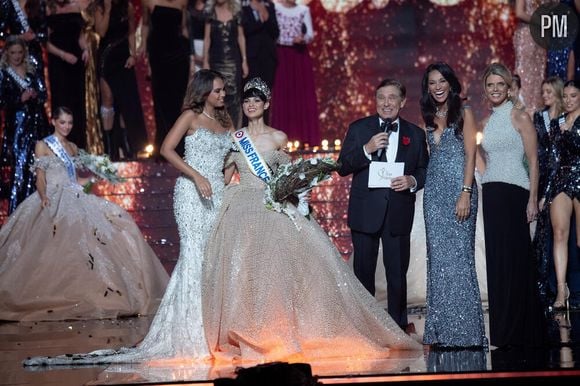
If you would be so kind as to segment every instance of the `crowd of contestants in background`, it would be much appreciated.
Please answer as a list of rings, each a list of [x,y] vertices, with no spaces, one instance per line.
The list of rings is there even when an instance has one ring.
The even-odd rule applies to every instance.
[[[9,213],[34,190],[33,173],[26,166],[33,158],[34,143],[48,134],[45,102],[49,100],[51,110],[59,106],[68,106],[73,113],[75,130],[70,139],[80,147],[94,153],[108,153],[113,160],[135,158],[149,144],[134,66],[143,60],[150,80],[154,110],[155,132],[152,142],[154,155],[158,160],[161,143],[181,112],[188,80],[195,71],[201,68],[217,70],[225,76],[228,110],[236,128],[242,127],[241,90],[246,80],[259,76],[272,88],[278,99],[266,118],[288,133],[290,139],[308,143],[318,143],[320,139],[312,63],[307,48],[314,36],[311,16],[307,6],[297,5],[295,0],[283,0],[275,4],[267,0],[180,0],[145,0],[137,4],[129,0],[0,0],[0,38],[4,47],[1,82],[3,126],[2,163],[17,170],[10,182],[5,176],[1,192],[10,199]],[[183,153],[183,143],[177,151]],[[294,114],[299,109],[305,114]]]
[[[48,123],[44,105],[49,95],[52,107],[69,106],[75,129],[68,138],[82,148],[110,154],[113,159],[132,159],[148,143],[134,68],[137,61],[144,58],[150,76],[156,123],[154,147],[157,152],[181,112],[189,77],[199,68],[217,69],[225,81],[226,104],[234,129],[244,126],[241,100],[244,80],[259,76],[273,89],[269,119],[274,127],[304,142],[320,142],[312,66],[307,47],[314,37],[309,8],[288,0],[278,2],[222,0],[144,0],[141,4],[141,24],[138,30],[135,6],[128,0],[63,1],[49,0],[0,0],[0,37],[4,40],[0,68],[0,83],[4,124],[1,158],[14,172],[8,188],[1,187],[10,199],[10,212],[34,190],[34,174],[30,171],[36,142],[48,135]],[[522,22],[515,32],[516,61],[513,73],[501,64],[490,65],[482,77],[485,96],[492,109],[483,126],[483,141],[478,148],[481,162],[492,345],[501,346],[542,341],[527,330],[506,331],[506,326],[527,325],[535,332],[532,322],[544,307],[561,310],[579,304],[578,238],[580,215],[580,84],[576,79],[575,46],[554,52],[539,52],[525,25],[539,1],[516,1],[516,15]],[[462,166],[453,177],[463,186],[456,201],[450,203],[456,212],[448,223],[466,222],[460,231],[467,242],[458,246],[470,252],[460,275],[469,276],[470,295],[476,341],[465,345],[486,346],[473,264],[474,215],[478,200],[473,171],[476,155],[474,118],[469,107],[462,104],[460,83],[450,66],[438,64],[424,72],[421,108],[432,158],[425,194],[440,199],[436,182],[446,170],[436,170],[436,156],[441,164],[456,151],[450,162]],[[441,217],[426,203],[427,244],[439,237],[429,231],[441,228]],[[435,305],[441,278],[429,278],[427,306],[448,308],[450,304]],[[427,319],[426,340],[439,335],[437,328],[448,328],[448,320]],[[445,100],[437,100],[438,81],[452,91]],[[428,247],[429,264],[436,265],[443,252]],[[528,224],[536,219],[538,223],[532,245]],[[530,265],[532,251],[536,251],[539,270]],[[449,146],[449,153],[436,154],[442,145]],[[532,296],[538,282],[542,297]],[[507,287],[513,287],[512,296],[503,296]],[[288,105],[291,100],[304,105]],[[178,155],[184,151],[176,144]]]
[[[574,309],[580,307],[580,257],[578,251],[578,224],[580,220],[579,194],[580,188],[578,138],[574,139],[574,133],[578,134],[578,124],[576,120],[578,113],[576,99],[580,76],[580,39],[565,47],[544,49],[535,43],[529,29],[532,14],[539,6],[548,2],[541,0],[515,0],[515,13],[518,23],[514,37],[514,45],[516,57],[514,71],[515,89],[511,90],[519,96],[514,101],[517,108],[527,112],[532,119],[537,137],[539,171],[538,176],[538,200],[540,204],[537,224],[533,243],[538,263],[539,273],[538,282],[544,305],[560,309],[566,308],[569,302]],[[560,0],[561,5],[568,6],[578,17],[580,9],[580,2],[576,0]],[[557,295],[551,303],[552,294]]]

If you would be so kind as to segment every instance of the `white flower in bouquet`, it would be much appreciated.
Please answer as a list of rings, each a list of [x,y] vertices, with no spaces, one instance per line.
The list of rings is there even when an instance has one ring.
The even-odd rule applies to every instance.
[[[296,221],[296,213],[309,218],[310,211],[309,202],[309,194],[312,189],[320,183],[331,178],[331,172],[337,170],[339,166],[334,159],[329,157],[325,158],[312,158],[308,160],[300,158],[290,163],[280,165],[272,177],[266,188],[264,200],[266,207],[277,212],[284,213],[290,217],[299,231],[301,229]]]
[[[88,153],[82,149],[79,150],[78,159],[81,166],[90,171],[98,177],[112,183],[124,182],[126,180],[119,176],[117,165],[111,161],[107,155],[96,155]]]

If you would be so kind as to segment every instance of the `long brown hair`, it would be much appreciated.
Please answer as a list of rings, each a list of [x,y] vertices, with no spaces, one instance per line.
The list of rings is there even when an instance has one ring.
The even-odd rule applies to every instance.
[[[204,108],[207,98],[213,89],[213,83],[215,79],[220,79],[225,82],[223,75],[213,70],[203,69],[196,72],[188,85],[182,108],[183,111],[191,109],[198,114],[201,114]],[[222,127],[227,128],[232,126],[232,121],[225,107],[220,108],[215,108],[215,117]]]

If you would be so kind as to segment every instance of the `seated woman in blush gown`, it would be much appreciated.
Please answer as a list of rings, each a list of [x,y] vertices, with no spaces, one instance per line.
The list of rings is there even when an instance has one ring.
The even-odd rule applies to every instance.
[[[260,361],[316,359],[336,357],[369,358],[387,357],[390,349],[419,349],[423,347],[404,333],[359,282],[325,233],[315,220],[297,215],[295,221],[284,214],[267,209],[264,203],[265,182],[254,174],[249,165],[256,165],[256,161],[248,162],[246,156],[241,152],[232,152],[226,160],[226,177],[236,168],[240,176],[240,184],[227,189],[212,233],[207,243],[202,274],[202,308],[205,332],[211,352],[216,361]],[[270,91],[264,82],[257,77],[246,84],[243,99],[243,111],[249,122],[248,127],[235,133],[234,137],[243,139],[244,146],[250,143],[254,150],[261,155],[263,169],[275,169],[291,159],[281,150],[287,142],[287,134],[265,125],[263,119],[264,112],[269,106]]]
[[[168,281],[168,275],[129,214],[116,205],[93,195],[84,194],[75,170],[78,151],[77,146],[65,139],[72,129],[73,115],[68,108],[58,107],[53,116],[54,134],[37,142],[35,150],[36,158],[35,163],[37,191],[22,202],[0,231],[0,320],[27,321],[112,318],[141,314],[151,314],[156,311]]]
[[[210,353],[204,333],[201,306],[201,275],[203,251],[220,207],[224,188],[223,163],[232,146],[231,128],[232,122],[225,108],[225,89],[223,76],[215,71],[203,69],[194,74],[188,86],[182,113],[165,138],[161,150],[162,155],[182,173],[177,179],[174,192],[174,212],[180,239],[179,257],[158,310],[144,339],[136,347],[105,348],[88,353],[68,355],[32,357],[23,362],[25,366],[54,365],[84,365],[144,363],[150,376],[150,366],[164,364],[184,364],[199,363],[210,359]],[[175,150],[183,139],[185,144],[185,154],[182,159]]]

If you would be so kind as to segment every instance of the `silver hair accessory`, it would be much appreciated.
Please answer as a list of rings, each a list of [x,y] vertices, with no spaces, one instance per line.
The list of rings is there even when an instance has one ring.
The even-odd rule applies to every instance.
[[[263,93],[267,100],[270,100],[271,96],[271,92],[268,86],[261,78],[257,77],[250,80],[245,84],[244,88],[244,92],[245,92],[250,89],[254,88],[258,90]]]

